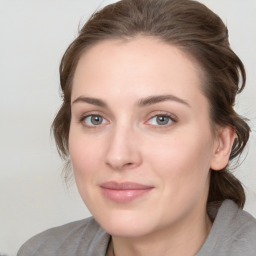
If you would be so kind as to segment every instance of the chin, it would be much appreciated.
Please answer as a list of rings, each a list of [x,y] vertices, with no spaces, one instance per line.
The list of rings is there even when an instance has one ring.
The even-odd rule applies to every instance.
[[[150,230],[148,225],[144,225],[140,223],[141,224],[132,225],[128,223],[121,222],[120,224],[120,222],[115,224],[109,225],[111,224],[101,225],[104,230],[111,235],[117,237],[125,237],[127,238],[142,237],[150,233]]]
[[[145,213],[140,213],[135,211],[129,210],[116,210],[110,214],[106,214],[103,216],[98,214],[94,215],[95,219],[106,232],[113,236],[124,237],[140,237],[145,235],[151,232],[153,228],[154,224],[150,219],[148,215],[145,219]]]

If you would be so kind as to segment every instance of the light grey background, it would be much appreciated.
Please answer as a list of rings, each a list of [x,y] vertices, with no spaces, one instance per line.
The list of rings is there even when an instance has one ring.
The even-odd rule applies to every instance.
[[[66,188],[60,176],[62,164],[57,154],[53,140],[50,136],[49,129],[60,103],[59,90],[58,66],[62,55],[69,44],[77,35],[79,23],[83,23],[95,9],[115,1],[89,0],[22,0],[0,0],[0,90],[1,94],[0,107],[0,161],[1,167],[0,178],[0,251],[10,255],[15,255],[19,246],[31,236],[48,228],[78,219],[89,216],[89,212],[83,204],[74,185],[70,189]],[[248,200],[245,208],[256,217],[256,69],[256,15],[256,0],[201,0],[220,15],[229,28],[231,44],[246,66],[248,78],[247,87],[244,92],[239,98],[236,108],[240,114],[245,115],[251,119],[250,124],[253,131],[247,151],[247,157],[235,173],[243,182],[246,188]]]

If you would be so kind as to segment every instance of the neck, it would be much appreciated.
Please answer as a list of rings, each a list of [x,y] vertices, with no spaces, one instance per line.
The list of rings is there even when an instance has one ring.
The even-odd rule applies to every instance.
[[[178,256],[188,256],[195,255],[199,250],[205,241],[208,234],[211,228],[212,224],[207,214],[203,216],[198,216],[198,214],[195,218],[185,221],[183,220],[183,224],[168,227],[143,237],[134,237],[130,238],[118,237],[112,236],[112,246],[114,247],[110,249],[114,252],[113,256],[130,256],[134,255],[143,256],[160,256],[158,255],[165,256],[169,255]]]

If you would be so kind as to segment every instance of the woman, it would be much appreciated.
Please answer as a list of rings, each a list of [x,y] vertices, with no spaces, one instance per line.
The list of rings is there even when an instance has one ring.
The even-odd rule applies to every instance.
[[[183,255],[256,255],[255,237],[256,233],[256,220],[242,209],[246,198],[241,184],[228,170],[229,161],[239,156],[248,141],[250,129],[246,123],[233,109],[236,94],[242,91],[245,85],[245,72],[242,62],[230,48],[227,29],[219,17],[200,3],[188,0],[122,0],[94,14],[81,30],[79,36],[69,47],[63,57],[60,67],[60,77],[63,94],[63,103],[53,123],[53,131],[60,154],[67,162],[71,159],[75,180],[81,196],[93,217],[48,230],[30,239],[19,251],[18,256],[43,255],[123,255]]]

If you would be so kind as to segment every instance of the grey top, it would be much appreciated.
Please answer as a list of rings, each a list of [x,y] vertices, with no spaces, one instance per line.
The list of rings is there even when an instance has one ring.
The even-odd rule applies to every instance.
[[[24,244],[20,249],[17,256],[105,256],[110,239],[110,235],[105,232],[92,217],[86,219],[74,222],[58,227],[47,230],[33,237]],[[205,242],[199,251],[196,256],[256,256],[256,220],[248,213],[238,208],[236,204],[230,200],[225,200],[218,210],[218,205],[212,205],[209,210],[209,214],[214,220],[212,228]]]

